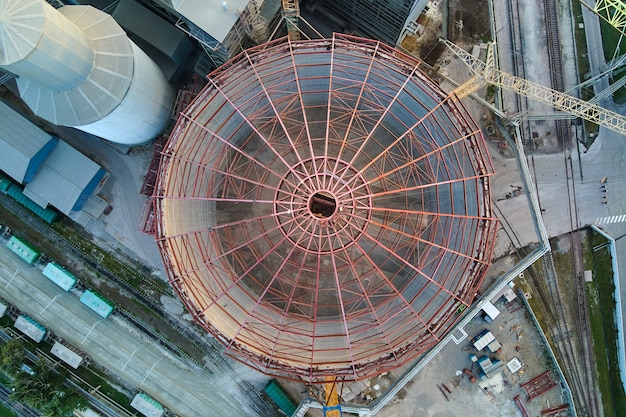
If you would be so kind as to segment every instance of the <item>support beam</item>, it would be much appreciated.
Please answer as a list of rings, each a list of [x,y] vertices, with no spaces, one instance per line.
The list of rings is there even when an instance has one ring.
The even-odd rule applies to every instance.
[[[626,4],[621,0],[596,0],[593,7],[588,0],[580,2],[585,6],[591,10],[624,35],[626,37]]]
[[[450,41],[444,40],[445,44],[468,66],[472,74],[482,76],[485,82],[516,93],[541,103],[547,104],[556,109],[590,121],[626,136],[626,116],[605,109],[593,103],[588,102],[530,81],[511,75],[481,61]]]

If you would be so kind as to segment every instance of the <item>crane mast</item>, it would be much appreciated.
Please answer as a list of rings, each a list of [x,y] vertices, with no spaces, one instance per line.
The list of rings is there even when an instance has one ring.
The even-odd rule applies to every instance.
[[[298,27],[299,19],[300,15],[299,6],[299,0],[282,0],[282,4],[283,16],[285,20],[287,28],[288,33],[288,37],[290,41],[295,41],[300,39],[300,33]]]
[[[327,377],[324,385],[325,391],[325,396],[324,417],[341,417],[341,409],[338,390],[337,382],[336,378],[332,377]]]
[[[516,93],[541,103],[547,104],[556,109],[592,122],[626,136],[626,117],[591,103],[516,76],[511,75],[495,68],[493,59],[483,62],[455,44],[447,40],[443,40],[448,48],[467,65],[473,75],[474,82],[481,83],[487,83]],[[464,92],[475,89],[463,83],[463,90],[459,90],[459,95],[463,96]],[[489,47],[494,47],[492,42]],[[488,53],[488,57],[493,55]]]
[[[616,29],[622,33],[622,35],[626,36],[626,4],[621,0],[596,0],[593,6],[589,4],[585,1],[581,1],[581,3],[607,22]]]

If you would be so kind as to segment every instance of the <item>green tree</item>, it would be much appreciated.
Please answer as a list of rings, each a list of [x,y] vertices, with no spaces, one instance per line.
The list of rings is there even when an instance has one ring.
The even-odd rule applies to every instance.
[[[59,417],[72,416],[74,409],[84,410],[88,404],[86,400],[77,390],[65,386],[66,376],[65,372],[59,372],[49,367],[45,360],[41,359],[34,366],[34,374],[32,375],[23,372],[16,375],[13,387],[14,390],[9,399],[26,404],[38,410],[46,417]]]
[[[22,342],[12,339],[5,342],[0,346],[0,367],[4,373],[11,377],[15,377],[19,373],[22,365],[25,361],[26,355],[21,343]]]
[[[63,390],[59,390],[55,391],[53,396],[45,406],[41,410],[43,416],[50,417],[59,417],[72,416],[74,410],[85,410],[89,404],[86,398],[80,394],[77,390],[70,388],[66,388]]]

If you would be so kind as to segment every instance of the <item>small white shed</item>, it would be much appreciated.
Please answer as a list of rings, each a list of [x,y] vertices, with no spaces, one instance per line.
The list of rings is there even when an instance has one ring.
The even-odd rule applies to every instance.
[[[482,309],[489,319],[492,321],[500,314],[500,311],[489,301],[488,301],[483,305]]]

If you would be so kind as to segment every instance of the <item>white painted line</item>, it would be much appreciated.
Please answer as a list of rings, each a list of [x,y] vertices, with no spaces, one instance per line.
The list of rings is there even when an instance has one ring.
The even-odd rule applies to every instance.
[[[626,214],[622,214],[620,215],[608,216],[596,219],[595,224],[596,224],[600,225],[609,223],[607,224],[626,222]]]

